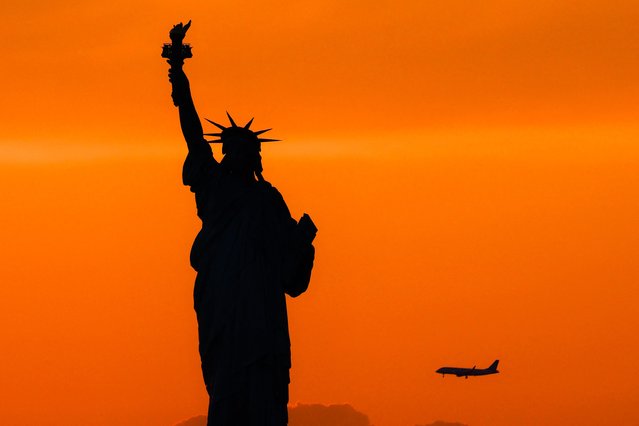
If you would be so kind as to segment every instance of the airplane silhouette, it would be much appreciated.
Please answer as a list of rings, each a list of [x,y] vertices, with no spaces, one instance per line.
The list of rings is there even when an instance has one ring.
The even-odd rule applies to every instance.
[[[470,376],[480,376],[499,373],[497,369],[498,364],[500,360],[495,360],[488,368],[484,369],[476,369],[476,365],[472,368],[444,367],[437,370],[436,369],[436,373],[440,373],[444,378],[446,374],[453,374],[459,377],[465,377],[466,379]]]

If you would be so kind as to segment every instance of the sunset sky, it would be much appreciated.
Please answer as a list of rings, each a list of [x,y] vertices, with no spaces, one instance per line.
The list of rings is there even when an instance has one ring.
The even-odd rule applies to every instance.
[[[316,263],[308,293],[288,301],[293,357],[290,404],[350,404],[378,426],[411,426],[443,420],[477,426],[639,424],[639,311],[639,6],[636,1],[360,1],[105,1],[12,0],[2,6],[3,48],[0,155],[2,237],[0,276],[0,425],[171,425],[206,412],[208,400],[201,377],[192,290],[195,274],[188,264],[189,249],[199,227],[192,193],[180,183],[185,149],[161,51],[172,24],[193,19],[187,38],[195,55],[185,63],[199,115],[223,123],[226,109],[241,123],[255,116],[255,128],[275,128],[270,134],[285,141],[263,147],[264,176],[280,190],[296,218],[308,211],[318,227]],[[441,365],[486,367],[498,357],[501,374],[465,380],[433,373]]]

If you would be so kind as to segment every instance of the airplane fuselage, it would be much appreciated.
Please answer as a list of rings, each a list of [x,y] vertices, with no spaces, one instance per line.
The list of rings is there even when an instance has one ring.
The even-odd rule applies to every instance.
[[[480,376],[494,374],[499,373],[498,369],[497,371],[498,359],[488,368],[482,369],[470,368],[448,367],[443,367],[435,371],[440,374],[444,376],[447,374],[454,375],[458,377]]]

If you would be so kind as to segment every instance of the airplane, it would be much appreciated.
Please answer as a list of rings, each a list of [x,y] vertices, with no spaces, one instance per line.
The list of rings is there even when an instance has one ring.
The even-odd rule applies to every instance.
[[[498,364],[500,360],[495,360],[488,368],[484,369],[477,369],[474,365],[472,369],[468,368],[448,367],[443,367],[437,370],[436,369],[436,373],[440,373],[444,378],[446,374],[453,374],[459,377],[465,377],[466,379],[470,376],[478,376],[494,374],[499,373],[497,369]]]

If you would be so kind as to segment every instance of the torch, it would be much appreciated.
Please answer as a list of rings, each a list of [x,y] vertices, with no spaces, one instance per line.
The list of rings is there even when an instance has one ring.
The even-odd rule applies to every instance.
[[[174,25],[169,34],[172,43],[164,43],[161,56],[167,59],[171,67],[171,73],[174,75],[182,73],[182,67],[185,59],[193,57],[190,44],[182,44],[187,31],[190,28],[191,22],[190,20],[185,26],[181,23]],[[178,97],[173,96],[175,106],[179,106]],[[176,95],[179,91],[176,94],[175,89],[172,95]]]
[[[192,58],[191,45],[182,43],[187,31],[190,28],[191,22],[190,20],[185,26],[181,23],[174,25],[169,34],[172,43],[163,43],[162,57],[169,59],[172,67],[182,67],[185,58]]]

